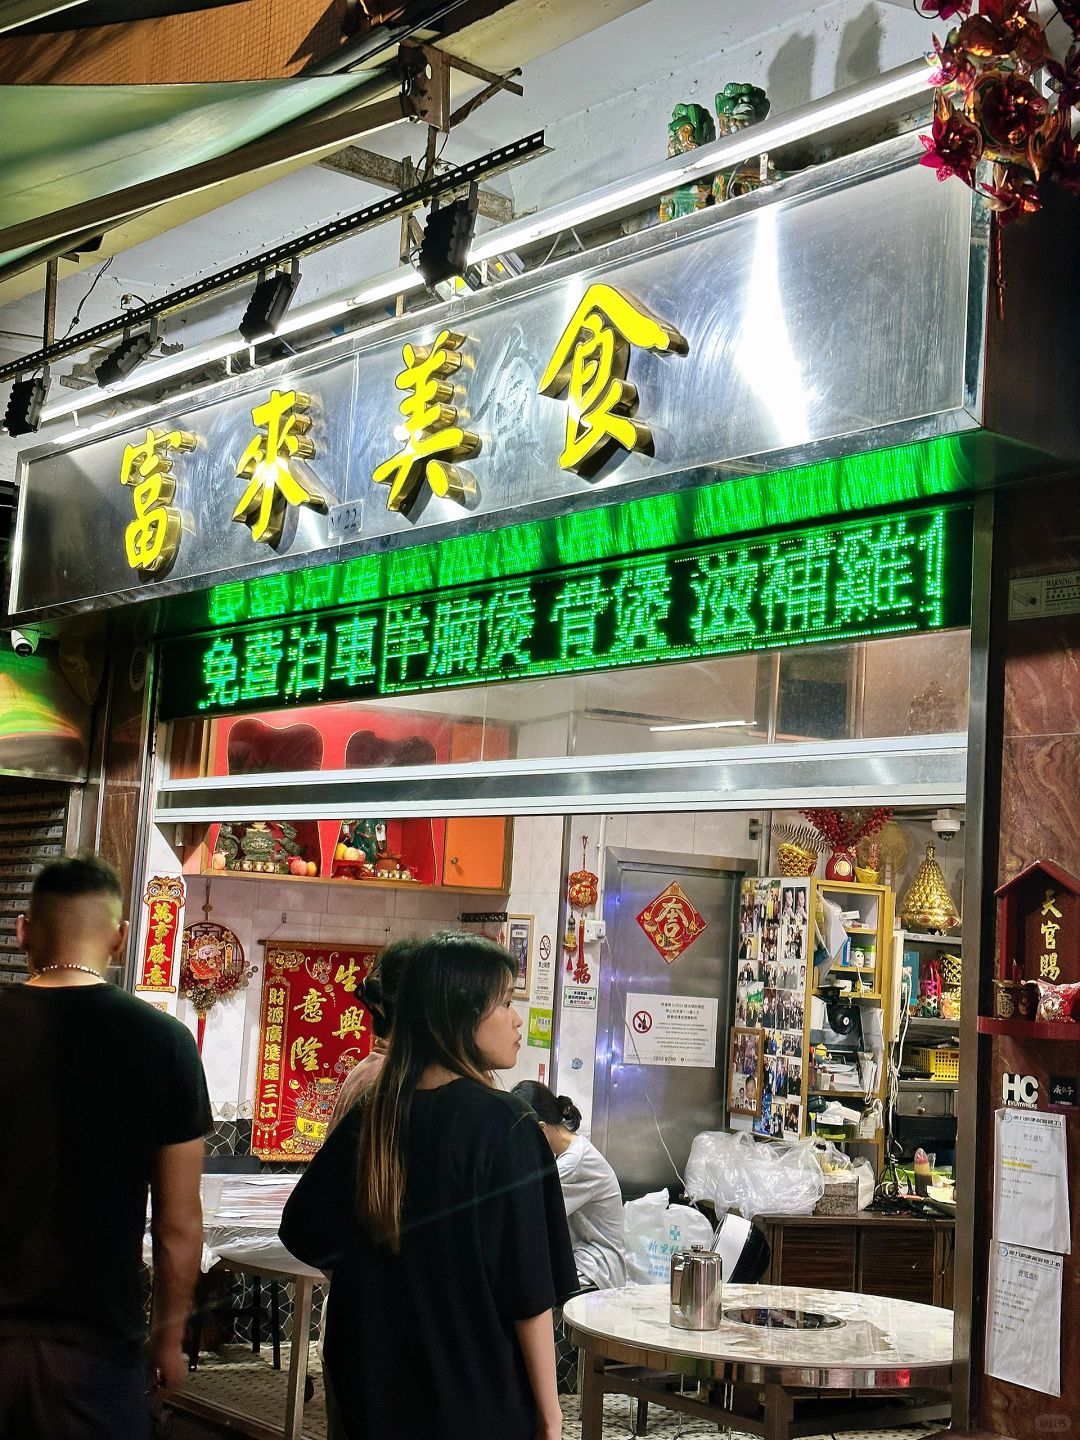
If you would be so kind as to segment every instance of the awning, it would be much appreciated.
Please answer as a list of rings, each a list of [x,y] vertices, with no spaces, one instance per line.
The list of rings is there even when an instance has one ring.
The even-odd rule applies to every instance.
[[[236,174],[331,150],[401,117],[396,95],[382,105],[354,107],[396,87],[396,81],[375,79],[371,71],[328,76],[220,84],[121,86],[0,86],[0,108],[6,140],[0,163],[0,278],[76,245],[78,238],[100,232],[122,219],[177,196],[211,186]]]

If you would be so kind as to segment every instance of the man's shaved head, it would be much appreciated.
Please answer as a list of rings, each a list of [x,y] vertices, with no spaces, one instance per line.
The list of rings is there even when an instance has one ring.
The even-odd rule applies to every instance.
[[[43,867],[32,887],[22,941],[32,962],[37,968],[48,963],[58,951],[87,951],[96,963],[105,964],[116,949],[118,929],[121,923],[123,894],[119,878],[113,867],[97,856],[91,854],[55,861]]]

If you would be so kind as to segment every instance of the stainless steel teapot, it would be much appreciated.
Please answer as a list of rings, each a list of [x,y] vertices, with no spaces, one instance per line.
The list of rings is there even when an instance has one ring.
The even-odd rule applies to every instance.
[[[722,1283],[722,1263],[720,1255],[697,1244],[689,1250],[676,1253],[671,1260],[670,1285],[670,1326],[687,1330],[703,1331],[719,1329],[721,1321]]]

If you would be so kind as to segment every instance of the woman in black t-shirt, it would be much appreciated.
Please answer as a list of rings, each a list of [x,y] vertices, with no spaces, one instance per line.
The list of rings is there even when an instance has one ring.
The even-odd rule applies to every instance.
[[[490,1072],[514,1067],[521,1042],[521,1020],[511,1005],[515,963],[503,949],[475,935],[449,933],[414,943],[399,979],[392,1034],[384,1066],[374,1086],[335,1129],[298,1184],[282,1215],[281,1239],[300,1259],[333,1272],[327,1314],[325,1361],[347,1440],[561,1440],[551,1309],[578,1286],[555,1162],[534,1118],[517,1099],[494,1088]]]

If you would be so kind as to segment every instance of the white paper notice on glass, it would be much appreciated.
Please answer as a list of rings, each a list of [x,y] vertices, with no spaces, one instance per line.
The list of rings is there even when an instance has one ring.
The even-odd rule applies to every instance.
[[[1071,1251],[1071,1236],[1065,1115],[1005,1108],[996,1111],[996,1142],[994,1238],[998,1241],[1061,1254]]]
[[[625,1028],[623,1039],[623,1064],[713,1068],[717,1064],[716,1048],[718,1000],[702,997],[628,993],[626,999]]]
[[[985,1368],[986,1374],[1052,1396],[1060,1396],[1060,1339],[1063,1257],[994,1241],[991,1246]]]

